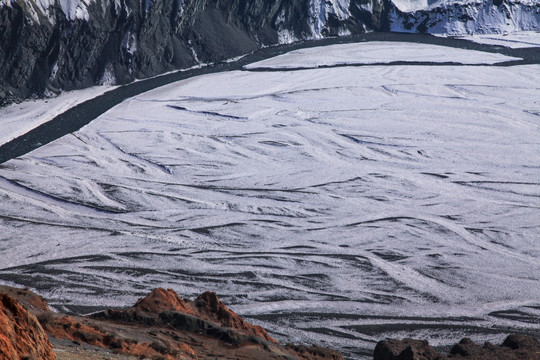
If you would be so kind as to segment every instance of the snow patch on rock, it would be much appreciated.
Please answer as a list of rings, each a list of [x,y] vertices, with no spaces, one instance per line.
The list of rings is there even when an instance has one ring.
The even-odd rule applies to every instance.
[[[116,79],[115,77],[113,68],[111,64],[108,64],[105,69],[102,79],[100,81],[100,85],[104,85],[109,86],[116,84]]]
[[[308,13],[310,21],[309,25],[312,38],[321,38],[325,35],[324,31],[327,26],[329,17],[333,16],[341,21],[348,19],[351,15],[349,11],[350,0],[334,0],[330,1],[320,0],[311,0],[309,6]],[[341,34],[347,35],[351,33],[345,29],[339,29],[340,36]]]
[[[64,13],[69,20],[73,20],[78,19],[82,20],[89,21],[90,17],[88,7],[92,2],[92,0],[59,0],[61,8]]]
[[[428,6],[428,0],[393,0],[392,2],[400,11],[405,12],[409,12],[421,10],[426,9]]]
[[[528,0],[516,1],[506,1],[496,5],[493,1],[432,1],[396,0],[392,2],[396,7],[390,11],[389,17],[391,31],[402,32],[425,32],[437,34],[459,35],[474,34],[484,34],[503,33],[519,31],[540,31],[540,3]]]

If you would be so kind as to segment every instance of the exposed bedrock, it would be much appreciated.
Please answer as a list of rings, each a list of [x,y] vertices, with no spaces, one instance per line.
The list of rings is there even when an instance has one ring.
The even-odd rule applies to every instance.
[[[318,346],[292,345],[281,345],[266,332],[262,327],[248,323],[222,303],[214,292],[205,292],[192,301],[183,299],[173,290],[158,288],[132,306],[124,310],[112,309],[88,316],[69,316],[51,311],[46,302],[39,296],[26,289],[18,289],[6,286],[0,286],[0,360],[18,360],[30,355],[29,359],[52,360],[56,358],[53,353],[47,335],[52,339],[66,341],[79,347],[84,344],[106,349],[115,353],[128,354],[144,358],[172,360],[183,359],[258,359],[276,360],[280,359],[299,360],[344,360],[339,352]],[[2,357],[5,349],[12,351],[5,344],[5,336],[20,356]],[[3,314],[7,314],[9,322],[4,321]],[[47,352],[37,352],[40,348]]]
[[[14,298],[4,293],[0,293],[0,360],[38,359],[45,360],[56,360],[56,356],[53,351],[47,336],[35,316],[22,307],[20,303]]]

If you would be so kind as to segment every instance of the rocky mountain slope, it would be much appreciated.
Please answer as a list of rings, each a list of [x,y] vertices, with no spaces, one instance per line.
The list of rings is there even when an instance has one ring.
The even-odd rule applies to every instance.
[[[398,30],[428,32],[499,32],[518,29],[536,30],[540,21],[540,5],[533,0],[492,0],[481,2],[461,2],[414,0],[260,0],[251,1],[192,0],[0,0],[0,105],[31,96],[53,95],[59,91],[86,87],[102,83],[124,83],[176,69],[189,67],[197,64],[219,61],[249,52],[261,46],[293,41],[374,31]]]
[[[452,35],[496,33],[502,33],[525,30],[540,31],[540,2],[533,0],[492,0],[484,1],[466,0],[462,1],[440,0],[394,0],[395,5],[389,10],[389,24],[392,31],[420,32],[439,33]]]
[[[35,316],[22,307],[17,300],[5,293],[0,293],[0,360],[36,359],[47,360],[55,360],[56,358],[51,345],[43,329]],[[17,290],[13,289],[16,294]],[[23,294],[22,290],[19,294]]]
[[[343,360],[342,356],[336,351],[316,346],[279,345],[262,327],[250,324],[225,306],[213,292],[205,292],[193,301],[182,299],[173,290],[157,289],[131,307],[124,310],[109,310],[89,316],[68,316],[51,311],[43,299],[27,289],[18,289],[0,285],[0,360],[33,359],[53,360],[57,358],[49,341],[61,345],[61,352],[78,353],[74,346],[82,350],[90,349],[135,356],[141,358],[166,360],[187,359],[274,359],[309,360]]]

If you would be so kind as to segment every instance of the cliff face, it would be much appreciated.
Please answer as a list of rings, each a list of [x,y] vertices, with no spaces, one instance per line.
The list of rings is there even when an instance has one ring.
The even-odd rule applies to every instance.
[[[0,292],[0,360],[34,359],[51,360],[56,360],[56,356],[53,352],[52,347],[44,331],[35,316],[30,313],[21,306],[18,301],[6,294]]]
[[[0,106],[15,100],[34,96],[53,95],[61,90],[69,90],[105,83],[123,83],[176,69],[189,67],[201,62],[215,62],[250,52],[260,46],[299,40],[386,30],[422,32],[498,32],[523,29],[534,30],[540,21],[540,4],[531,0],[491,0],[486,2],[437,0],[411,1],[405,0],[130,0],[0,0],[0,102]]]

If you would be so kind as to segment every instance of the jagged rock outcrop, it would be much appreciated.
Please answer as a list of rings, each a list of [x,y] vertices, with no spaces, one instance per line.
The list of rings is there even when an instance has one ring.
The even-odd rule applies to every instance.
[[[228,308],[222,303],[214,292],[206,292],[202,294],[193,301],[187,301],[181,298],[171,289],[158,288],[154,290],[146,297],[138,300],[134,306],[126,310],[109,310],[93,315],[94,318],[108,320],[157,326],[164,326],[169,325],[184,330],[204,333],[232,343],[240,343],[251,337],[259,338],[272,343],[278,343],[262,327],[250,324]]]
[[[379,342],[376,346],[374,353],[374,360],[444,360],[448,359],[479,360],[536,360],[540,359],[540,342],[536,339],[528,336],[513,334],[508,336],[500,346],[495,345],[487,342],[483,345],[479,345],[475,343],[469,338],[465,338],[451,348],[449,355],[446,356],[435,351],[426,341],[411,339],[396,340],[392,339]]]
[[[86,344],[108,349],[115,353],[129,354],[143,358],[174,360],[181,359],[236,358],[249,359],[344,360],[339,352],[316,346],[292,345],[283,346],[267,334],[262,327],[249,324],[225,306],[213,292],[206,292],[193,301],[182,299],[175,291],[158,288],[126,310],[110,310],[90,316],[69,316],[52,312],[44,300],[27,289],[18,289],[0,285],[0,292],[12,294],[31,312],[36,315],[43,328],[51,338],[70,341],[71,347]],[[0,350],[10,349],[4,345],[1,300],[0,296]],[[41,329],[41,334],[34,335],[37,340],[48,339]],[[55,359],[37,354],[34,358],[46,360]],[[12,357],[2,358],[0,353],[0,359],[19,360],[21,357]],[[29,314],[37,326],[40,326],[33,314]],[[26,352],[31,356],[36,353]],[[19,306],[17,311],[24,310]]]
[[[35,316],[22,307],[17,300],[4,293],[0,293],[0,360],[38,359],[43,360],[56,360],[56,356],[53,351],[47,336]]]
[[[261,338],[271,342],[277,343],[277,341],[268,335],[265,329],[259,326],[253,325],[247,322],[234,312],[229,309],[220,301],[215,292],[206,292],[198,296],[191,305],[192,309],[196,316],[200,317],[209,321],[214,322],[224,327],[235,329],[249,336],[253,336]]]

